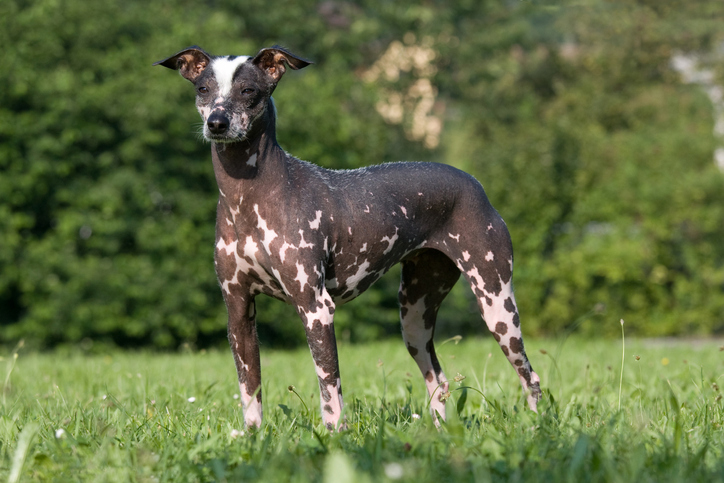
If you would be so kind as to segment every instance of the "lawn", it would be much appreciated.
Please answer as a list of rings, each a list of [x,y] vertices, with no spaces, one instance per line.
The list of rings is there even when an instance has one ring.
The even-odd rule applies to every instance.
[[[321,424],[315,373],[308,350],[276,352],[262,347],[265,425],[258,432],[244,429],[231,353],[217,351],[170,354],[115,352],[104,355],[58,353],[5,353],[0,428],[0,478],[13,481],[398,481],[724,481],[724,404],[719,386],[724,386],[724,353],[721,341],[626,340],[623,377],[621,386],[622,341],[538,340],[527,338],[527,351],[546,391],[537,415],[525,409],[517,377],[491,338],[438,343],[439,356],[449,379],[460,375],[448,404],[448,423],[436,430],[428,414],[423,380],[400,340],[339,347],[349,431],[330,435]]]

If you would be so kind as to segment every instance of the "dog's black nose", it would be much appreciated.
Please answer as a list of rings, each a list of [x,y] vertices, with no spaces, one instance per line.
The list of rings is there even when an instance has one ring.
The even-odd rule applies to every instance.
[[[227,118],[223,114],[219,113],[212,113],[207,121],[207,125],[210,132],[215,135],[220,135],[226,133],[229,127],[229,122]]]

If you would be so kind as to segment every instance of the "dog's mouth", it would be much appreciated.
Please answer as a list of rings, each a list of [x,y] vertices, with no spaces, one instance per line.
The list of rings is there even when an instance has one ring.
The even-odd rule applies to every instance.
[[[220,135],[208,134],[204,133],[204,138],[209,142],[225,144],[229,144],[239,142],[245,139],[245,135],[232,136],[226,135]]]
[[[215,133],[206,123],[202,133],[205,140],[209,142],[228,144],[243,141],[246,137],[248,130],[239,128],[238,126],[230,125],[227,129],[222,132],[218,132],[218,128]]]

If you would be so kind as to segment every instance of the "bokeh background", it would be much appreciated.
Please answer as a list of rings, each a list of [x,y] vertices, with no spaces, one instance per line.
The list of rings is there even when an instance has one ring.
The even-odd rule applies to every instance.
[[[287,73],[276,93],[279,144],[294,155],[330,168],[352,168],[401,159],[445,162],[475,174],[508,224],[516,251],[516,292],[526,336],[554,336],[574,332],[596,338],[620,334],[619,318],[625,319],[627,334],[643,336],[710,336],[724,333],[724,12],[720,0],[643,0],[554,2],[503,0],[344,1],[340,0],[146,0],[2,0],[0,12],[0,344],[24,343],[39,349],[68,345],[92,352],[111,346],[175,349],[186,344],[197,348],[226,345],[226,313],[212,267],[216,194],[208,144],[201,139],[192,86],[174,72],[150,64],[195,43],[214,54],[254,55],[262,47],[279,44],[316,63],[303,71]],[[368,292],[336,313],[338,339],[364,341],[399,334],[396,295],[399,273],[394,270]],[[259,300],[259,336],[266,347],[304,345],[304,331],[291,309],[270,299]],[[441,312],[437,337],[486,333],[468,287],[458,284]]]

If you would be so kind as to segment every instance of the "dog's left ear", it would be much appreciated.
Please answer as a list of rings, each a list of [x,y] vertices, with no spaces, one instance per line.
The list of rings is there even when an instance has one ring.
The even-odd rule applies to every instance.
[[[278,46],[273,47],[263,49],[257,53],[252,62],[273,79],[275,84],[279,81],[286,70],[285,64],[295,70],[301,69],[313,63],[297,56]]]

